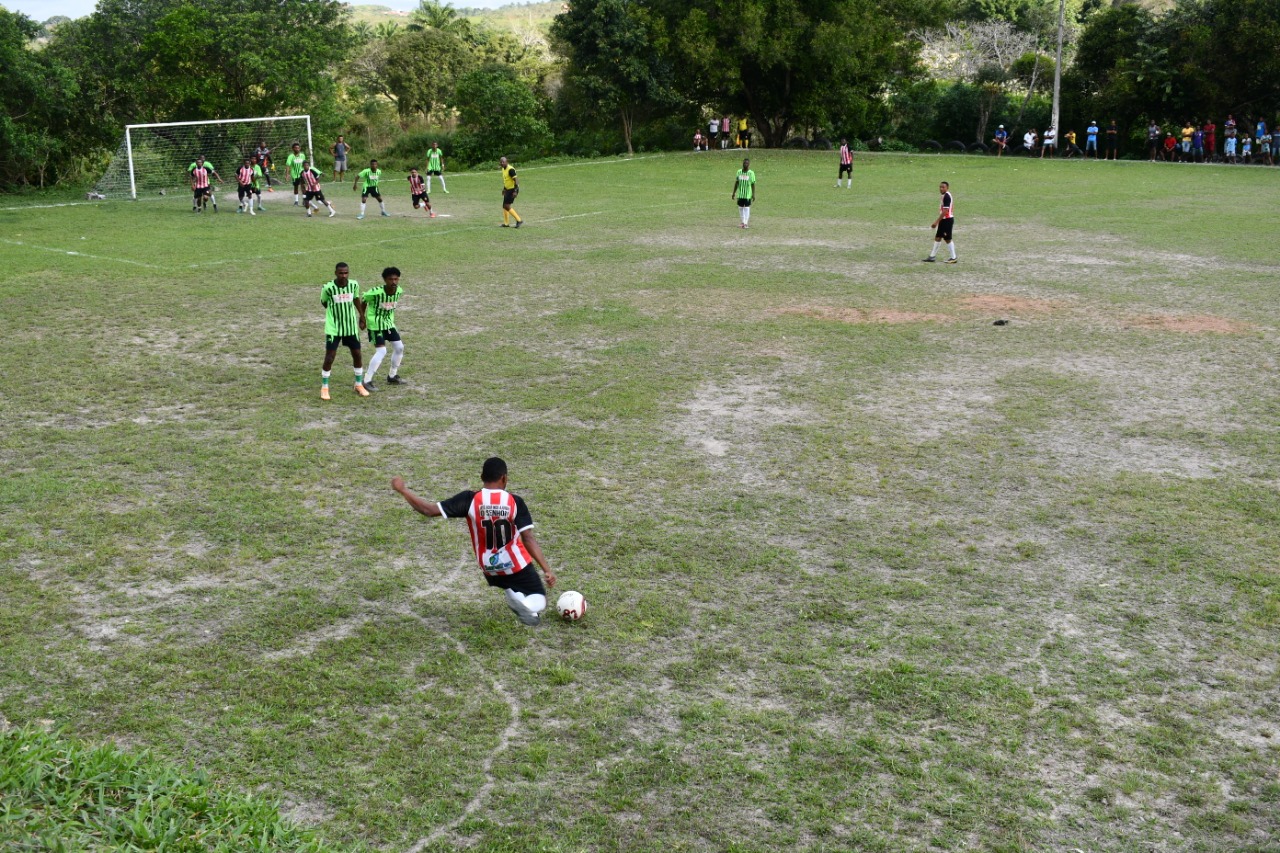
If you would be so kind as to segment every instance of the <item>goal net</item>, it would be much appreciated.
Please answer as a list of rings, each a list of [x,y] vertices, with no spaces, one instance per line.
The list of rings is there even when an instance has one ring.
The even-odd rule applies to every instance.
[[[309,157],[313,157],[310,115],[129,125],[125,129],[125,137],[94,189],[99,198],[139,198],[162,195],[189,187],[188,166],[201,156],[218,171],[224,182],[234,184],[235,170],[263,144],[271,150],[268,183],[288,183],[285,161],[295,141]]]

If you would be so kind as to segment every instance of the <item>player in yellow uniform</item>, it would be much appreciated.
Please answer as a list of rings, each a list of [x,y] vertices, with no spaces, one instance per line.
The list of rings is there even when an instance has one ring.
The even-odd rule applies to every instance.
[[[510,220],[514,218],[516,229],[522,225],[522,219],[512,206],[519,193],[519,187],[516,172],[509,164],[506,157],[500,157],[500,166],[503,183],[503,223],[501,227],[510,227]]]

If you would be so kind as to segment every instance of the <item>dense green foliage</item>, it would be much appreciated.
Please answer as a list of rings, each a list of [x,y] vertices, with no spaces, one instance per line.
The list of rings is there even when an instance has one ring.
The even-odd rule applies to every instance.
[[[0,118],[0,187],[81,180],[115,148],[125,123],[309,112],[321,137],[346,131],[372,152],[395,146],[398,134],[431,128],[457,132],[459,162],[477,162],[498,152],[588,153],[682,146],[712,115],[748,116],[758,143],[774,148],[799,138],[877,138],[919,146],[931,140],[989,141],[994,124],[1043,128],[1048,122],[1058,4],[1055,0],[906,0],[582,0],[569,4],[548,24],[494,24],[436,0],[422,0],[407,22],[351,23],[350,8],[335,0],[102,0],[86,18],[35,23],[21,15],[0,12],[0,49],[8,75]],[[1271,119],[1280,107],[1280,64],[1273,47],[1280,38],[1280,0],[1182,0],[1165,12],[1088,0],[1067,0],[1061,122],[1064,129],[1113,118],[1135,140],[1148,120],[1171,123],[1231,113]],[[500,96],[475,88],[502,67]],[[508,121],[493,116],[494,103],[506,99],[519,111]]]
[[[32,727],[0,731],[0,847],[8,851],[163,850],[175,853],[251,853],[255,851],[317,853],[331,849],[308,832],[300,831],[283,821],[276,806],[265,800],[215,787],[202,771],[178,768],[143,753],[128,753],[110,744],[93,746]]]

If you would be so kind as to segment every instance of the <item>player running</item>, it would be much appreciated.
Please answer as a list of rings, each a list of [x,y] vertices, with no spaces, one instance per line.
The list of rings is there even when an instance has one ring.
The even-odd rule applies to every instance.
[[[336,215],[336,211],[326,199],[320,185],[321,172],[310,166],[310,162],[304,159],[302,165],[302,170],[298,179],[304,191],[304,200],[307,218],[313,217],[313,210],[319,210],[322,205],[328,208],[330,218]]]
[[[397,267],[388,267],[382,271],[383,284],[366,291],[361,298],[364,304],[364,318],[369,340],[375,345],[375,351],[364,377],[363,384],[367,391],[375,390],[373,379],[387,352],[387,343],[390,342],[392,351],[390,368],[387,380],[388,384],[403,384],[398,374],[404,351],[402,339],[395,325],[394,313],[402,293],[399,287],[400,271]]]
[[[501,458],[492,457],[484,461],[481,472],[482,487],[480,491],[463,490],[444,502],[433,503],[420,498],[407,488],[402,478],[394,476],[390,485],[417,512],[428,517],[465,518],[478,562],[488,585],[503,589],[507,604],[523,625],[537,626],[546,607],[546,587],[554,587],[558,580],[546,560],[532,530],[534,524],[524,500],[506,490],[509,483],[507,464]],[[545,575],[546,585],[533,567],[535,561]]]
[[[741,169],[736,173],[734,188],[731,198],[736,199],[740,210],[741,228],[747,229],[750,216],[750,207],[756,195],[756,175],[750,168],[750,159],[744,159]]]
[[[445,183],[442,151],[439,148],[437,142],[433,142],[427,156],[427,178],[426,182],[427,192],[429,194],[431,190],[431,182],[433,176],[439,179],[442,190],[445,194],[449,194]]]
[[[411,196],[414,209],[424,208],[431,219],[437,216],[432,208],[429,197],[424,181],[417,168],[413,166],[408,177],[411,191]]]
[[[834,188],[839,188],[841,177],[847,176],[846,189],[851,188],[852,180],[852,168],[853,162],[852,153],[846,139],[842,138],[839,153],[840,162],[837,180]]]
[[[360,212],[356,219],[363,220],[367,204],[367,200],[371,195],[377,200],[383,217],[391,216],[387,211],[379,189],[379,185],[382,171],[378,167],[378,161],[375,159],[370,161],[370,166],[359,173],[352,186],[354,192],[358,184],[363,181],[361,196]]]
[[[302,152],[300,144],[295,142],[292,146],[291,152],[286,159],[286,164],[293,184],[294,196],[294,206],[300,206],[300,196],[302,185],[302,173],[308,162],[307,155]]]
[[[198,156],[194,162],[188,167],[193,195],[193,210],[202,213],[211,201],[213,209],[217,213],[217,203],[213,191],[212,180],[222,181],[221,177],[211,164],[207,163],[202,156]]]
[[[322,287],[322,304],[326,311],[325,322],[326,350],[322,370],[321,400],[330,401],[329,380],[331,371],[339,345],[346,346],[351,353],[355,375],[354,390],[359,396],[366,397],[370,395],[363,385],[363,371],[359,330],[365,323],[365,303],[361,300],[359,282],[349,278],[349,266],[345,263],[338,263],[335,268],[335,278]]]
[[[500,168],[503,181],[503,222],[501,227],[509,227],[510,219],[515,218],[515,228],[520,228],[522,224],[522,219],[512,206],[519,193],[519,187],[516,172],[509,164],[506,157],[500,157]]]
[[[247,210],[250,215],[256,215],[253,206],[253,197],[254,167],[249,159],[245,158],[237,171],[238,214],[242,214]]]
[[[931,226],[936,229],[934,242],[929,256],[922,261],[927,262],[935,262],[935,257],[940,244],[945,241],[949,249],[950,256],[944,263],[954,264],[958,263],[955,247],[952,236],[954,222],[953,211],[953,199],[949,189],[949,183],[943,180],[939,187],[941,198],[939,214]]]

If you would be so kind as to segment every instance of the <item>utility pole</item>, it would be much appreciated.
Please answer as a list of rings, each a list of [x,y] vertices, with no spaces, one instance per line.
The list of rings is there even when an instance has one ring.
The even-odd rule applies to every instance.
[[[1062,52],[1065,18],[1065,0],[1060,0],[1060,4],[1057,31],[1057,43],[1055,61],[1055,69],[1051,119],[1051,126],[1055,131],[1060,151],[1063,135],[1059,126],[1060,110],[1060,99]]]

